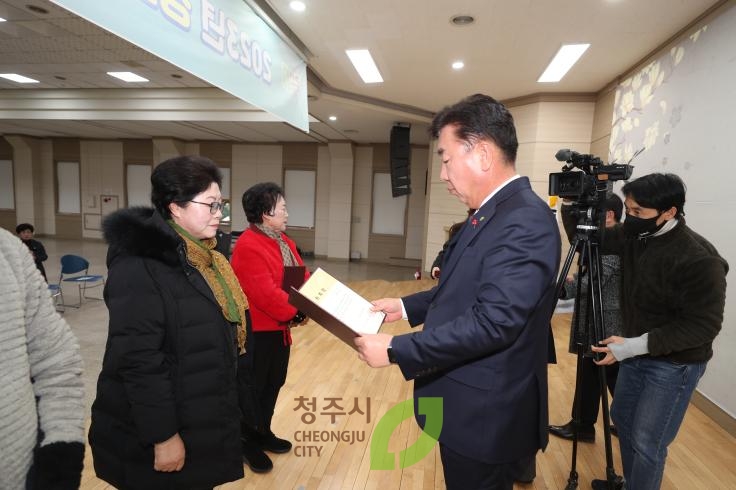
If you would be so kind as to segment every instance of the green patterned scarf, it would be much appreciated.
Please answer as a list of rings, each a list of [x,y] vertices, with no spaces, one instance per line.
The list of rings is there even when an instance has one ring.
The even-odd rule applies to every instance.
[[[237,324],[237,337],[238,347],[241,354],[245,352],[246,334],[245,323],[245,312],[249,307],[248,301],[240,286],[239,282],[227,259],[220,253],[215,250],[216,238],[201,240],[195,238],[172,220],[167,221],[185,242],[187,259],[202,275],[215,296],[224,316],[229,322]]]

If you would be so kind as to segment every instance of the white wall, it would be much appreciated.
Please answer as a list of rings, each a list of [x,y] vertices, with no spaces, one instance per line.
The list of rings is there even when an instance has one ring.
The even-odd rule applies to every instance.
[[[118,141],[84,140],[80,143],[80,178],[81,210],[83,227],[82,232],[83,237],[101,239],[103,233],[98,229],[89,229],[84,226],[86,213],[92,216],[102,214],[103,208],[100,195],[113,196],[117,198],[118,208],[125,207],[125,186],[123,156],[123,144]],[[97,227],[99,227],[99,220],[97,220]]]
[[[5,138],[13,148],[13,167],[15,203],[16,219],[18,223],[28,222],[29,223],[35,223],[35,199],[36,195],[34,191],[34,167],[33,163],[34,155],[34,150],[37,144],[37,140],[28,137],[7,135]],[[41,230],[37,228],[36,233],[42,234]]]
[[[595,101],[585,102],[540,102],[510,108],[516,124],[519,146],[516,165],[519,173],[528,177],[535,192],[546,201],[548,197],[548,188],[549,172],[559,172],[562,164],[553,157],[560,148],[569,148],[582,153],[589,153],[595,105]]]
[[[351,242],[350,251],[359,253],[362,258],[366,258],[368,254],[371,214],[371,204],[372,200],[371,185],[365,185],[373,180],[373,147],[360,146],[355,148],[355,166],[353,178],[353,192],[351,226]]]
[[[281,145],[233,145],[232,150],[231,176],[232,202],[232,220],[231,229],[235,231],[244,230],[248,225],[242,205],[242,196],[245,190],[258,183],[265,182],[274,182],[282,187],[283,165],[283,149]]]
[[[327,256],[328,252],[328,244],[330,223],[329,206],[330,173],[331,169],[330,149],[325,146],[319,146],[318,151],[317,186],[315,217],[316,218],[315,229],[315,255],[320,256]]]
[[[349,260],[350,246],[352,198],[353,188],[353,175],[354,159],[352,143],[329,143],[330,164],[328,197],[329,205],[329,224],[327,248],[327,257],[332,258]]]
[[[685,212],[688,225],[713,243],[732,267],[736,264],[736,237],[733,232],[733,221],[736,214],[736,200],[733,181],[733,144],[736,127],[736,61],[734,57],[736,42],[736,10],[732,3],[721,14],[697,27],[659,55],[645,67],[620,84],[616,93],[610,148],[611,157],[625,162],[641,147],[648,148],[632,162],[635,166],[633,178],[654,172],[671,172],[679,175],[687,185]],[[736,344],[736,296],[727,294],[723,329],[714,343],[715,354],[698,388],[700,392],[731,415],[736,417],[736,392],[732,378],[736,370],[736,358],[733,354]]]

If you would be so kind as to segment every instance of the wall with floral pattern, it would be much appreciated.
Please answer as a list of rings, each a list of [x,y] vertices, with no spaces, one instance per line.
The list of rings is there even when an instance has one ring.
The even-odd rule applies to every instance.
[[[608,161],[626,163],[641,151],[631,162],[635,167],[632,178],[655,172],[672,172],[682,177],[687,186],[686,219],[689,226],[712,242],[732,267],[736,267],[736,176],[734,156],[736,152],[736,9],[733,2],[728,2],[725,7],[681,38],[620,84],[616,90]],[[699,391],[733,416],[736,416],[736,392],[733,388],[733,375],[736,371],[736,295],[732,278],[727,295],[726,313],[722,330],[714,345],[715,355],[699,385]]]

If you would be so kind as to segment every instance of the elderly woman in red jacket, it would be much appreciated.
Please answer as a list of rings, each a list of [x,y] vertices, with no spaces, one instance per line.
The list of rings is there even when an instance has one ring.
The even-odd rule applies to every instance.
[[[284,453],[292,448],[290,441],[276,437],[271,429],[271,422],[278,394],[286,379],[291,343],[290,326],[304,322],[304,316],[288,303],[288,295],[284,287],[284,276],[286,268],[303,266],[303,262],[293,241],[285,235],[288,214],[282,189],[275,183],[259,183],[250,188],[243,194],[242,202],[246,217],[250,225],[239,238],[235,245],[231,259],[233,268],[244,291],[249,299],[252,334],[248,338],[247,353],[241,357],[239,367],[241,408],[244,414],[242,428],[244,459],[253,472],[266,472],[272,470],[272,462],[265,452]],[[308,278],[308,272],[304,269],[304,279]]]

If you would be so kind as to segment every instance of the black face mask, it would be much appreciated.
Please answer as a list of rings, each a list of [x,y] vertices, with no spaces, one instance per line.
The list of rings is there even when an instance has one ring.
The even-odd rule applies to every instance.
[[[626,218],[623,224],[623,229],[626,236],[632,238],[636,238],[644,235],[648,236],[653,234],[663,227],[666,221],[662,222],[659,226],[656,222],[661,215],[661,213],[654,217],[646,219],[626,214]]]

